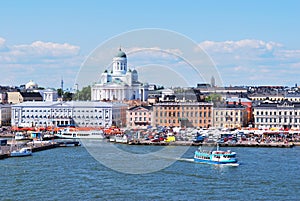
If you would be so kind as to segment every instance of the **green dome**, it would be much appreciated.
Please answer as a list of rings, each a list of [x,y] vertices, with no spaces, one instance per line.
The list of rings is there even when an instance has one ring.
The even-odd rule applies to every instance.
[[[125,53],[120,49],[122,48],[119,48],[119,50],[115,57],[121,57],[126,58],[127,57]]]

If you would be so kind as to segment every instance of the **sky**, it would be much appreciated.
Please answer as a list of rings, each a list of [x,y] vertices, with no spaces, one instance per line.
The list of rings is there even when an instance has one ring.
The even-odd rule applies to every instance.
[[[63,78],[65,88],[73,88],[81,68],[84,63],[97,48],[118,36],[136,30],[152,28],[167,30],[183,35],[199,46],[212,60],[224,85],[281,85],[292,86],[299,82],[300,58],[300,21],[300,1],[269,1],[249,0],[241,1],[237,0],[219,1],[215,0],[173,1],[169,0],[161,1],[156,0],[148,1],[107,1],[87,0],[83,1],[51,0],[38,1],[34,0],[1,0],[0,5],[0,85],[18,86],[33,80],[40,86],[58,88]],[[157,60],[157,58],[145,54],[140,57],[128,55],[128,59],[134,65],[140,65],[136,60],[150,59]],[[157,82],[153,73],[139,75],[142,80],[149,83]],[[121,43],[115,47],[116,51],[121,45],[126,53],[135,48],[125,41],[117,41]],[[166,77],[161,83],[172,86],[175,78]],[[167,66],[174,61],[167,60],[162,65]],[[161,63],[156,63],[154,69],[160,69]],[[158,40],[153,46],[160,48]],[[105,68],[101,62],[98,68]],[[176,40],[171,47],[176,48]],[[107,55],[111,60],[113,55]],[[140,72],[146,72],[142,68]],[[204,82],[200,78],[198,82]],[[91,83],[96,81],[91,79]]]

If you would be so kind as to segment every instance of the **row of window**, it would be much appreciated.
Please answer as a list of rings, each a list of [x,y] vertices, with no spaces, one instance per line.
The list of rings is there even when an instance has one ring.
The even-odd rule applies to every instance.
[[[294,111],[295,112],[291,111],[287,112],[289,111],[256,111],[256,115],[286,115],[284,116],[289,115],[299,115],[300,113],[300,112]]]
[[[240,115],[238,114],[242,115],[242,111],[238,111],[234,112],[233,111],[229,112],[225,111],[227,112],[219,111],[221,112],[217,111],[216,110],[216,115],[219,115],[220,113],[221,116],[225,114],[225,116],[230,115],[235,115],[233,114],[238,115]]]
[[[211,109],[211,107],[201,106],[161,106],[159,107],[155,107],[156,110],[178,110],[178,108],[181,108],[183,110],[195,110],[199,109],[204,110]]]
[[[124,63],[125,64],[118,62],[117,63],[117,70],[126,70],[126,64]]]
[[[239,117],[234,118],[230,117],[226,118],[225,116],[225,118],[221,117],[221,118],[216,117],[215,120],[217,123],[220,119],[220,121],[236,121],[234,122],[242,121],[242,119],[237,118]]]
[[[264,123],[262,122],[269,123],[267,122],[272,123],[300,123],[300,118],[294,118],[296,119],[290,118],[277,118],[279,119],[275,118],[256,118],[256,123]]]
[[[67,118],[71,119],[72,118],[71,116],[61,115],[51,115],[53,116],[47,115],[49,116],[43,115],[45,116],[41,115],[26,115],[28,116],[23,115],[22,118],[48,118],[48,119],[51,118]],[[90,115],[92,116],[85,115],[87,116],[83,115],[81,116],[79,115],[77,116],[72,117],[75,118],[84,118],[82,119],[86,118],[91,119],[89,118],[94,119],[94,118],[97,119],[101,119],[104,117],[100,116],[96,116]],[[108,117],[109,119],[109,115],[105,115],[106,120]]]
[[[156,123],[170,123],[168,124],[172,123],[176,124],[174,123],[180,123],[181,121],[177,119],[168,119],[168,120],[166,119],[162,120],[164,119],[157,120],[159,119],[156,119]],[[199,124],[197,123],[202,124],[202,123],[204,124],[212,122],[208,119],[209,120],[203,119],[205,120],[199,119],[201,120],[196,119],[194,120],[190,120],[188,121],[195,124]]]
[[[197,116],[202,117],[209,117],[211,116],[211,112],[180,112],[182,113],[178,112],[177,113],[175,112],[161,112],[163,111],[159,112],[158,111],[155,113],[157,117],[199,117]]]
[[[22,121],[22,123],[25,123],[35,125],[33,124],[38,125],[44,125],[42,126],[51,125],[55,125],[55,122],[38,122],[26,121]],[[103,125],[102,122],[78,122],[75,124],[82,125],[97,125],[101,126]],[[65,122],[57,122],[56,125],[66,125],[71,124],[67,121]]]
[[[149,121],[150,123],[151,119],[152,118],[142,117],[135,117],[134,120],[136,121]],[[130,121],[133,121],[133,118],[130,118]],[[148,119],[149,120],[147,120],[147,119]]]
[[[134,112],[134,115],[148,115],[149,113],[148,114],[145,112]],[[130,112],[130,115],[133,115],[133,112]]]
[[[51,112],[72,112],[72,110],[70,109],[54,109],[40,110],[42,109],[38,110],[37,109],[33,110],[24,110],[23,108],[22,113],[29,112],[45,112],[43,113],[48,112],[48,113]],[[102,110],[96,110],[98,109],[92,110],[86,110],[82,109],[84,110],[73,110],[73,112],[97,112],[102,113]],[[107,110],[106,112],[108,112]]]

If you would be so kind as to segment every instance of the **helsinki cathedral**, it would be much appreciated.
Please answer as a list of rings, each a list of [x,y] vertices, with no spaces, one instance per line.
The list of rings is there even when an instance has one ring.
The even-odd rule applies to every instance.
[[[136,70],[132,70],[127,67],[127,57],[125,53],[120,48],[118,52],[113,59],[112,68],[110,74],[108,70],[106,70],[101,74],[100,78],[100,82],[94,84],[91,88],[91,99],[95,101],[110,100],[117,100],[121,101],[126,100],[136,100],[138,99],[142,101],[146,101],[148,96],[148,84],[144,84],[138,81],[138,74]]]

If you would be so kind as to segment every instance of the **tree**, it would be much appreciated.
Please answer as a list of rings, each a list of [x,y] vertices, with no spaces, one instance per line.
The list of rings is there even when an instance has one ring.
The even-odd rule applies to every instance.
[[[214,104],[214,105],[219,102],[221,102],[222,98],[223,97],[219,94],[213,93],[211,94],[205,98],[205,101],[209,102],[213,102]]]
[[[78,91],[74,94],[73,99],[74,100],[91,100],[91,87],[89,86],[85,87],[83,87],[81,91]]]

